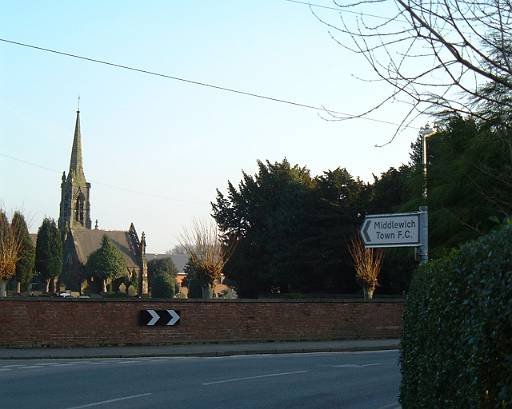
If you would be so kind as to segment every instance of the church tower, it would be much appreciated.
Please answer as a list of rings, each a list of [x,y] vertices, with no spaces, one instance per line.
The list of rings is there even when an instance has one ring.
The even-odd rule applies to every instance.
[[[90,206],[90,202],[89,198],[91,185],[86,180],[83,169],[80,124],[80,112],[78,109],[77,113],[72,150],[68,175],[63,172],[62,178],[61,189],[60,215],[58,221],[58,227],[64,235],[68,228],[73,229],[91,229]]]

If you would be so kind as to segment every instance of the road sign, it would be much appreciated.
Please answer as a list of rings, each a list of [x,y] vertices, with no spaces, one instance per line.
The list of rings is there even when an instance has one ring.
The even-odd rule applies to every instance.
[[[150,309],[146,310],[141,311],[140,319],[141,325],[146,326],[173,326],[179,324],[180,318],[179,311],[173,310],[157,310]]]
[[[421,245],[420,234],[420,212],[412,213],[381,214],[377,215],[367,215],[364,220],[360,231],[365,247],[416,247]]]

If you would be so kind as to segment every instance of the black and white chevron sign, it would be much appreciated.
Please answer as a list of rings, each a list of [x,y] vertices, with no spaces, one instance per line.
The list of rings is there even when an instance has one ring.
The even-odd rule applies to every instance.
[[[146,310],[142,310],[140,316],[141,320],[141,325],[146,326],[173,326],[179,324],[180,318],[179,311],[173,310],[157,310],[150,309]]]

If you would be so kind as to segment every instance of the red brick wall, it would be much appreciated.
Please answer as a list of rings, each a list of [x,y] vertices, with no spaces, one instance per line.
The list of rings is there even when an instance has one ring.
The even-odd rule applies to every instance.
[[[367,338],[395,338],[400,336],[403,308],[402,302],[313,301],[288,301],[216,300],[212,301],[178,300],[169,302],[144,300],[139,301],[56,299],[7,300],[0,300],[0,347],[11,347],[50,346],[54,347],[114,345],[156,345],[193,342],[315,340]],[[139,325],[139,314],[142,309],[174,309],[180,311],[181,321],[178,325],[170,327],[144,327]]]

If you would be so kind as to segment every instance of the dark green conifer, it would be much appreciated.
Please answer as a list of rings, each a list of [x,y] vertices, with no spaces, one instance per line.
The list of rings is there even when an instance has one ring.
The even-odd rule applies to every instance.
[[[17,236],[21,243],[20,253],[19,258],[16,264],[17,293],[20,294],[21,290],[26,288],[30,282],[34,274],[35,252],[35,247],[30,237],[24,216],[19,212],[15,212],[13,216],[11,224],[14,232]]]
[[[94,278],[102,281],[102,291],[106,292],[106,287],[107,281],[117,278],[122,277],[127,271],[126,261],[120,251],[108,237],[105,234],[102,239],[102,243],[100,248],[90,255],[86,265],[86,270],[89,277],[94,277]]]
[[[61,235],[54,220],[46,217],[38,231],[38,235],[36,243],[35,260],[35,265],[36,271],[40,276],[45,286],[45,292],[56,291],[56,281],[62,270],[62,263],[63,253]]]

